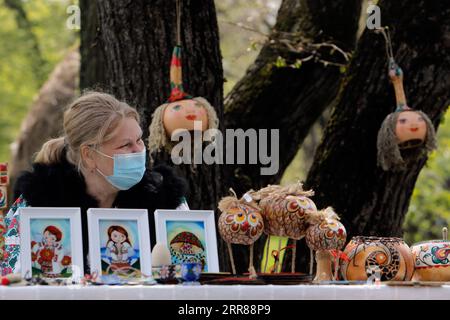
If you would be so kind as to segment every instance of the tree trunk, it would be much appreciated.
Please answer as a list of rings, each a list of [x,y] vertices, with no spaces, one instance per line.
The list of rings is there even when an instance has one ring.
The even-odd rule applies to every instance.
[[[314,199],[320,208],[331,204],[341,216],[349,237],[356,235],[402,236],[402,225],[418,174],[426,162],[426,158],[421,158],[404,173],[383,172],[376,164],[376,147],[377,133],[385,117],[395,110],[395,98],[392,86],[387,76],[387,63],[384,40],[382,36],[366,30],[361,39],[355,56],[350,68],[345,87],[337,102],[330,121],[325,131],[323,141],[316,154],[313,166],[308,176],[307,185],[317,191]],[[382,24],[390,26],[395,58],[404,71],[406,96],[411,107],[426,112],[437,127],[450,102],[450,8],[442,2],[419,0],[413,2],[405,0],[391,1],[380,0],[379,4],[382,15]]]
[[[142,0],[126,1],[108,0],[110,1],[97,1],[97,13],[99,21],[99,35],[105,57],[105,78],[107,82],[103,85],[119,98],[127,101],[136,108],[141,116],[144,137],[148,137],[148,129],[153,111],[168,98],[170,91],[169,72],[172,50],[176,43],[176,2],[164,0],[146,1]],[[185,0],[182,2],[182,47],[183,79],[185,90],[193,95],[205,97],[215,108],[221,122],[223,124],[223,73],[219,43],[219,35],[214,2],[210,0],[197,1]],[[225,189],[220,166],[182,165],[176,168],[188,181],[190,189],[189,204],[192,209],[215,209]],[[100,83],[104,80],[96,78],[96,74],[84,74],[85,83]],[[228,256],[220,254],[220,264],[222,269],[229,267]],[[226,246],[219,240],[219,252],[226,252]],[[84,56],[83,65],[92,63],[89,56]],[[169,159],[165,154],[157,158],[157,162]],[[82,29],[82,33],[92,31]]]
[[[291,64],[304,55],[291,52],[278,42],[288,38],[294,42],[303,40],[312,43],[332,42],[345,51],[354,51],[362,0],[338,1],[283,0],[279,10],[276,24],[268,42],[264,46],[254,64],[248,69],[246,74],[236,85],[227,97],[225,105],[225,128],[280,129],[279,153],[280,157],[279,170],[277,174],[270,176],[260,176],[260,165],[241,165],[231,167],[228,184],[234,188],[238,194],[250,189],[256,189],[266,185],[279,182],[286,168],[291,162],[314,123],[334,99],[339,89],[342,75],[340,68],[335,66],[327,66],[313,59],[305,63],[298,69],[287,67],[273,67],[279,56]],[[332,55],[322,52],[322,57],[346,64],[345,60],[337,54]]]
[[[79,0],[79,4],[81,13],[81,23],[82,31],[80,34],[80,51],[82,62],[80,72],[80,87],[84,90],[98,90],[108,92],[105,63],[105,58],[103,46],[101,42],[100,29],[95,1],[89,0]]]

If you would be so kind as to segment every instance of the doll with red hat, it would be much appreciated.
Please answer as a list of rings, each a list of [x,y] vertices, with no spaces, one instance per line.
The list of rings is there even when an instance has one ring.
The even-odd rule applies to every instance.
[[[204,97],[195,97],[185,92],[183,87],[182,78],[181,41],[181,0],[176,0],[177,22],[177,42],[172,54],[170,69],[170,80],[171,92],[168,100],[154,111],[149,129],[149,150],[151,154],[162,149],[170,152],[174,144],[171,139],[172,134],[178,129],[183,129],[191,132],[197,130],[204,132],[205,140],[212,141],[215,130],[208,129],[218,129],[219,121],[216,112],[209,102]]]
[[[170,151],[174,145],[171,140],[171,135],[178,129],[183,129],[191,131],[200,129],[203,132],[212,129],[217,129],[219,122],[216,112],[209,102],[204,97],[194,97],[185,92],[183,86],[182,81],[181,46],[176,46],[173,51],[170,74],[171,82],[171,93],[166,103],[159,106],[153,114],[151,123],[149,129],[149,146],[150,154],[161,149],[165,149],[166,151]],[[207,137],[208,140],[212,137]],[[197,127],[195,126],[197,121]]]

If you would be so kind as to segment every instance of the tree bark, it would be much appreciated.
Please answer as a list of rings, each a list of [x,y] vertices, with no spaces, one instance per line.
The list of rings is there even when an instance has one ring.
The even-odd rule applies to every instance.
[[[283,57],[289,65],[302,55],[287,51],[284,47],[272,44],[270,40],[280,40],[288,36],[294,41],[304,39],[312,43],[332,42],[348,53],[354,50],[362,3],[360,0],[336,1],[284,0],[279,10],[276,23],[267,43],[263,47],[254,64],[249,67],[246,74],[236,85],[225,100],[225,128],[260,129],[279,129],[280,136],[279,147],[280,160],[278,173],[271,176],[262,176],[260,172],[261,165],[230,165],[225,168],[226,184],[234,189],[239,195],[250,189],[258,189],[269,184],[279,183],[285,170],[292,161],[310,130],[326,108],[331,104],[338,93],[343,75],[339,67],[333,66],[326,66],[322,63],[313,60],[305,63],[298,69],[292,68],[278,68],[273,66],[279,56]],[[261,261],[266,236],[262,236],[255,246],[255,261]],[[247,254],[245,250],[235,248],[235,260],[247,262]],[[285,258],[284,270],[291,270],[291,253],[288,249]],[[309,256],[304,246],[298,250],[298,257]],[[343,59],[339,60],[329,56],[324,56],[335,61],[345,63]],[[238,263],[236,267],[242,271],[243,265]],[[295,35],[286,35],[287,32]]]
[[[143,1],[145,0],[123,1],[108,0],[110,1],[97,1],[97,13],[99,21],[99,35],[105,57],[105,86],[120,99],[126,100],[137,109],[141,117],[144,137],[148,137],[148,129],[153,111],[161,104],[166,101],[170,93],[169,70],[172,51],[176,43],[176,2],[164,0]],[[195,96],[203,96],[214,106],[222,124],[223,122],[223,73],[219,43],[219,35],[214,2],[210,0],[183,0],[182,5],[182,47],[183,79],[185,90]],[[216,165],[181,165],[176,168],[188,181],[190,189],[189,204],[192,209],[215,209],[221,197],[225,192],[221,168]],[[228,256],[220,255],[221,269],[229,267]],[[157,157],[157,162],[168,160],[168,154],[163,154]],[[84,75],[84,77],[95,77],[90,82],[98,83],[102,81],[94,75]],[[226,248],[223,242],[219,240],[219,252],[225,252]],[[89,56],[86,60],[81,63],[89,63]],[[82,29],[82,33],[90,31]]]
[[[426,161],[426,157],[420,159],[406,171],[401,173],[384,172],[376,164],[376,147],[377,133],[385,117],[395,110],[395,98],[393,89],[387,76],[387,62],[383,37],[366,29],[361,39],[346,80],[346,84],[337,102],[325,132],[323,141],[317,152],[306,184],[317,192],[314,198],[319,207],[332,205],[341,216],[348,233],[349,238],[355,235],[402,236],[402,225],[417,177]],[[405,87],[409,105],[428,114],[437,128],[450,102],[450,8],[442,2],[432,2],[424,0],[410,1],[405,0],[391,1],[380,0],[379,5],[381,9],[383,24],[390,26],[396,62],[403,68],[405,76]]]
[[[278,173],[272,176],[260,176],[260,165],[246,165],[232,166],[228,175],[229,179],[228,184],[234,188],[238,194],[250,189],[255,189],[280,181],[285,169],[291,162],[310,129],[322,113],[331,103],[339,90],[342,74],[339,67],[325,65],[314,60],[306,62],[298,69],[292,68],[278,68],[273,66],[279,55],[290,64],[302,55],[288,51],[277,42],[289,36],[293,41],[304,39],[312,43],[332,42],[345,51],[354,51],[362,0],[342,1],[284,0],[279,10],[276,24],[268,42],[264,46],[254,64],[248,69],[246,74],[236,85],[227,97],[225,103],[225,128],[280,129],[280,161]],[[345,59],[326,56],[332,60],[345,63]]]
[[[80,34],[80,53],[82,61],[80,72],[80,87],[84,90],[98,90],[108,92],[105,63],[105,58],[103,46],[101,42],[99,21],[95,1],[89,0],[79,0],[79,4],[81,13],[81,23],[82,31]]]

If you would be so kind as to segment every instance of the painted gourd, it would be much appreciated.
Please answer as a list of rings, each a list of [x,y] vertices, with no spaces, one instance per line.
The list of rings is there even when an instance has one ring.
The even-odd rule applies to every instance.
[[[205,131],[208,127],[208,117],[207,112],[204,105],[200,102],[192,99],[187,99],[185,100],[177,101],[169,104],[166,107],[163,114],[163,121],[164,127],[168,135],[171,136],[174,131],[178,129],[184,129],[190,131],[194,131],[194,123],[197,121],[201,121],[201,131]]]
[[[450,262],[449,258],[450,252],[450,241],[442,240],[430,240],[414,244],[411,249],[413,254],[415,265],[415,271],[413,280],[418,281],[450,281]]]
[[[353,237],[346,247],[344,251],[350,261],[341,261],[341,274],[344,280],[357,280],[364,281],[372,277],[377,277],[382,281],[410,281],[414,272],[414,260],[410,249],[406,243],[399,238],[371,237],[364,237],[360,236]]]

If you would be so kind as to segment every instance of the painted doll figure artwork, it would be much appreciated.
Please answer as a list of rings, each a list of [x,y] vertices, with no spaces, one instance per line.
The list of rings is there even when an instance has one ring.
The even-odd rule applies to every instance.
[[[106,275],[117,272],[121,275],[126,275],[140,269],[140,260],[139,239],[137,221],[131,220],[120,220],[115,221],[107,220],[99,220],[100,233],[102,268],[102,274]]]
[[[187,262],[198,262],[202,264],[202,271],[208,272],[207,256],[205,225],[203,221],[166,221],[167,241],[171,255],[173,264],[181,264]]]
[[[72,256],[70,242],[71,244],[70,219],[30,219],[31,239],[31,250],[32,272],[33,276],[37,275],[42,277],[51,278],[69,278],[72,274]]]

